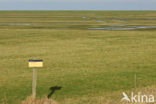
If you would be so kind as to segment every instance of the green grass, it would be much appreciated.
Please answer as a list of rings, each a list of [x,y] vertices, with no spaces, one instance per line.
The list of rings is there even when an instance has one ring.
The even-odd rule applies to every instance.
[[[38,25],[32,26],[13,26],[0,24],[0,103],[6,98],[9,104],[17,104],[22,100],[26,99],[26,97],[31,95],[32,77],[32,69],[28,67],[28,59],[44,59],[44,67],[38,69],[37,94],[38,98],[48,95],[50,86],[62,86],[61,90],[55,92],[52,97],[56,100],[61,101],[66,98],[78,98],[82,96],[101,96],[99,95],[109,96],[113,93],[121,91],[130,90],[128,91],[134,90],[134,74],[137,73],[137,87],[140,88],[156,85],[156,36],[156,32],[153,28],[153,31],[148,30],[118,31],[92,30],[88,30],[81,27],[99,25],[97,26],[115,25],[113,24],[121,25],[122,23],[111,20],[111,18],[122,18],[127,21],[126,25],[156,25],[156,11],[15,11],[17,12],[9,11],[0,11],[0,23],[32,23]],[[107,17],[107,23],[97,23],[94,17]],[[65,22],[72,22],[85,23],[83,24],[67,24],[61,25]],[[80,17],[89,17],[93,19],[85,20]],[[144,18],[154,18],[152,21]],[[146,19],[144,21],[140,18]]]

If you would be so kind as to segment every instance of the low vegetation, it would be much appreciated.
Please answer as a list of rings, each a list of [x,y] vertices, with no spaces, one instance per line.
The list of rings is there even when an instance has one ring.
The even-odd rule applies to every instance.
[[[32,78],[32,69],[28,67],[28,59],[44,59],[44,67],[38,69],[37,90],[37,102],[52,101],[46,98],[51,92],[50,88],[54,86],[59,86],[61,89],[54,92],[49,98],[57,104],[107,104],[119,104],[122,97],[122,92],[125,91],[130,92],[135,90],[135,88],[145,91],[144,88],[150,89],[146,92],[155,91],[156,79],[156,41],[155,28],[149,29],[125,30],[120,31],[110,30],[89,30],[85,27],[91,27],[98,26],[96,27],[111,25],[123,25],[156,26],[156,11],[88,11],[1,11],[0,14],[0,77],[0,103],[5,104],[27,104],[31,98],[25,99],[29,96],[31,96]],[[135,73],[136,75],[136,87],[135,84]],[[105,22],[95,22],[98,21],[107,21]],[[36,24],[34,25],[25,25],[27,24]],[[122,22],[121,19],[127,22]]]

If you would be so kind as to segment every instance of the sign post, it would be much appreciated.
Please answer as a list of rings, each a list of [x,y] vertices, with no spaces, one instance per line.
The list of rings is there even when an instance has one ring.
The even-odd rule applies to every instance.
[[[34,99],[36,96],[36,90],[37,78],[37,71],[34,67],[33,72],[33,76],[32,89],[32,95]]]
[[[31,68],[33,68],[33,75],[32,88],[32,97],[35,98],[36,98],[36,93],[37,79],[37,69],[35,68],[43,67],[43,60],[29,60],[29,65],[27,65]]]

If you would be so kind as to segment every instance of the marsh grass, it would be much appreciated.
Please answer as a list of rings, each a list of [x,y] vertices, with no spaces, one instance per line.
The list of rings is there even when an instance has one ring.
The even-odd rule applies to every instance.
[[[94,25],[111,25],[116,24],[118,25],[123,24],[118,21],[113,23],[111,19],[118,18],[116,19],[123,18],[128,22],[124,24],[141,25],[156,25],[155,16],[156,16],[155,11],[132,11],[128,12],[120,11],[116,12],[112,11],[41,11],[24,11],[10,12],[0,11],[0,22],[17,23],[36,23],[40,25],[36,26],[19,26],[5,26],[0,25],[0,103],[16,104],[20,104],[20,101],[25,99],[31,94],[32,80],[32,69],[28,67],[28,59],[44,59],[44,67],[39,69],[38,69],[37,92],[37,99],[47,96],[50,92],[49,88],[55,86],[59,86],[63,88],[52,95],[52,99],[56,100],[58,103],[66,99],[67,101],[72,102],[81,101],[82,96],[82,101],[86,102],[90,100],[89,96],[93,99],[99,99],[98,96],[102,96],[102,99],[111,98],[111,102],[121,98],[111,97],[111,96],[121,94],[121,92],[117,93],[118,91],[125,90],[130,90],[134,89],[134,75],[137,74],[137,88],[143,88],[147,86],[152,86],[156,85],[156,53],[156,39],[155,30],[149,31],[151,30],[119,31],[88,30],[82,29],[83,25],[63,24],[53,24],[53,22],[84,22],[85,26]],[[106,23],[96,23],[97,17],[101,17],[107,21]],[[89,20],[83,19],[84,16],[90,18]],[[70,28],[75,26],[76,27],[80,27],[80,29]],[[58,27],[58,29],[50,29],[52,27]],[[147,18],[153,18],[153,20],[147,20]],[[47,26],[40,26],[44,24]],[[153,87],[154,90],[156,87]]]
[[[44,98],[40,99],[37,99],[35,100],[30,97],[29,96],[26,100],[22,101],[22,103],[20,104],[131,104],[133,103],[125,102],[126,101],[121,102],[121,98],[123,97],[122,95],[122,91],[118,91],[111,94],[98,96],[82,96],[74,98],[66,98],[62,101],[55,103],[57,102],[51,99]],[[149,86],[144,88],[138,89],[140,88],[136,89],[135,89],[134,93],[142,92],[140,93],[147,95],[152,95],[156,96],[156,91],[155,86]],[[132,92],[128,90],[128,91],[125,92],[130,93]],[[134,103],[137,104],[141,104],[139,103]],[[152,104],[156,104],[156,103],[152,103]],[[146,102],[144,103],[146,104]],[[143,102],[142,104],[144,104]],[[111,96],[108,96],[109,95]]]
[[[28,97],[24,102],[23,100],[21,104],[57,104],[54,100],[46,98],[40,99],[35,99],[31,97]]]
[[[0,61],[1,85],[0,94],[1,98],[4,98],[4,92],[9,104],[18,104],[19,100],[24,99],[31,94],[32,80],[32,69],[28,68],[28,59],[34,59],[38,58],[44,60],[44,68],[38,69],[37,92],[37,97],[41,97],[50,93],[49,88],[53,86],[60,86],[63,88],[59,91],[56,91],[52,97],[57,100],[65,99],[63,97],[70,97],[86,95],[87,96],[92,95],[90,94],[100,95],[100,93],[106,92],[106,94],[123,89],[127,90],[134,88],[134,74],[137,73],[137,87],[143,87],[153,85],[155,85],[156,80],[155,79],[156,72],[155,57],[156,48],[155,33],[154,31],[130,31],[125,33],[124,31],[117,32],[103,31],[77,31],[39,30],[1,30],[0,49],[1,50],[0,55],[1,59]]]

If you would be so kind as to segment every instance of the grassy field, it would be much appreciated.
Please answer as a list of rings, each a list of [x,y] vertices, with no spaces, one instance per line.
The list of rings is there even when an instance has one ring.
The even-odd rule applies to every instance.
[[[31,96],[32,78],[32,69],[28,67],[28,59],[44,59],[44,67],[39,69],[38,68],[37,94],[37,98],[42,98],[47,96],[50,92],[49,87],[58,86],[62,87],[61,90],[56,91],[52,96],[52,98],[61,104],[65,104],[64,101],[71,99],[67,104],[98,104],[99,97],[106,99],[110,99],[113,103],[108,104],[119,104],[122,97],[122,92],[125,91],[130,92],[135,90],[134,81],[134,75],[137,74],[137,89],[142,89],[149,88],[155,91],[156,87],[156,27],[148,28],[142,28],[130,30],[99,30],[95,29],[93,30],[87,29],[95,27],[98,28],[110,26],[121,26],[125,27],[132,26],[156,26],[156,11],[0,11],[0,103],[5,104],[18,104],[29,96]],[[80,102],[83,98],[87,99],[83,102]],[[87,103],[92,99],[94,103]]]

